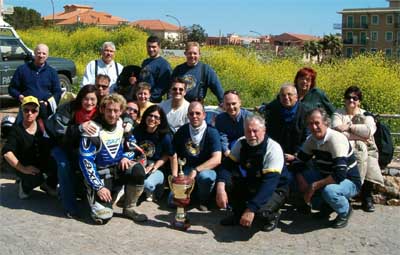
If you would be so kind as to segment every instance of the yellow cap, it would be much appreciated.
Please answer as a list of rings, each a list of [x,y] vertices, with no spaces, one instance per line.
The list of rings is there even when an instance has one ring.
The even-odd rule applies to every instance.
[[[39,102],[37,98],[33,96],[26,96],[25,98],[24,96],[21,106],[23,106],[30,103],[37,104],[35,105],[39,106]]]

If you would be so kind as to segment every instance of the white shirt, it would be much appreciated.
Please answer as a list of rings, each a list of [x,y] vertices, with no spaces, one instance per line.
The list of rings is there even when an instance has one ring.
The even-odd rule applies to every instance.
[[[98,59],[97,61],[98,65],[97,70],[97,74],[101,74],[108,75],[110,78],[110,93],[114,92],[116,88],[116,83],[119,75],[122,71],[123,67],[122,65],[114,61],[112,61],[108,64],[104,63],[103,59]],[[81,87],[88,84],[95,84],[95,60],[93,60],[89,62],[89,63],[86,67],[82,82]],[[116,63],[118,66],[118,74],[115,65]]]
[[[179,108],[175,109],[172,109],[172,100],[171,98],[169,99],[164,101],[159,104],[159,105],[164,111],[166,115],[169,125],[171,129],[174,133],[183,125],[189,122],[187,115],[189,105],[188,101],[184,100],[182,104]]]

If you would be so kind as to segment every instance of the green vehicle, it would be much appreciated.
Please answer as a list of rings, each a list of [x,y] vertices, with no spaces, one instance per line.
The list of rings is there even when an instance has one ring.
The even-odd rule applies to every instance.
[[[24,63],[33,59],[33,51],[26,46],[13,28],[7,23],[0,18],[0,96],[8,95],[8,88],[14,73],[18,66],[23,65]],[[61,86],[63,91],[71,91],[72,84],[76,82],[76,67],[73,61],[64,58],[48,57],[47,61],[49,65],[56,69],[57,71]]]

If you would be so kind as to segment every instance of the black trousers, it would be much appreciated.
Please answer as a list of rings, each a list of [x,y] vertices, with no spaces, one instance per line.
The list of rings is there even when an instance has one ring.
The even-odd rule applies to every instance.
[[[233,212],[235,216],[240,217],[247,208],[247,202],[251,199],[256,195],[258,189],[257,184],[253,185],[249,184],[244,178],[233,178],[231,185],[231,192],[228,192],[229,196],[229,200],[232,206]],[[289,190],[288,186],[278,187],[274,192],[267,202],[256,212],[256,216],[264,220],[268,221],[273,219],[275,215],[284,204],[288,196]]]

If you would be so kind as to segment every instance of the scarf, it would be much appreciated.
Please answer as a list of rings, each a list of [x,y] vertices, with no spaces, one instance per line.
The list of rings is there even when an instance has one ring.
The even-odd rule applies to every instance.
[[[205,121],[203,121],[203,122],[200,126],[196,128],[192,127],[193,126],[189,124],[189,130],[191,138],[194,144],[197,146],[199,145],[204,135],[204,133],[207,127],[207,125]]]
[[[75,112],[75,123],[80,124],[81,124],[94,118],[95,115],[97,111],[97,108],[92,109],[94,110],[88,111],[87,111],[81,108],[81,109]]]
[[[282,115],[285,122],[286,123],[292,122],[294,119],[295,118],[299,103],[297,101],[296,103],[293,107],[288,109],[289,108],[282,107],[281,110]]]

